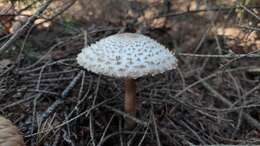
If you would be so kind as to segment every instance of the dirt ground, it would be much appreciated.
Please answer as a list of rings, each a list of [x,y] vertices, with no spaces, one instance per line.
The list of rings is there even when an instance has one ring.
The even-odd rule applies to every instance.
[[[256,0],[243,1],[235,0],[214,0],[210,1],[188,0],[131,0],[127,1],[117,0],[71,0],[59,1],[55,0],[50,3],[47,8],[40,16],[33,20],[33,16],[47,1],[35,2],[29,8],[30,2],[14,2],[14,7],[5,1],[0,1],[0,21],[1,25],[0,42],[0,114],[11,120],[21,131],[28,146],[142,146],[208,145],[218,144],[249,145],[260,145],[260,34],[260,3]],[[105,37],[120,32],[139,32],[153,38],[174,52],[179,61],[178,68],[156,76],[149,76],[137,79],[138,89],[138,109],[137,118],[131,118],[138,124],[134,130],[127,130],[123,127],[126,114],[123,110],[123,80],[99,75],[82,69],[77,63],[75,58],[85,44],[91,44]],[[5,48],[3,47],[19,32],[18,37]],[[27,22],[32,23],[23,29]]]

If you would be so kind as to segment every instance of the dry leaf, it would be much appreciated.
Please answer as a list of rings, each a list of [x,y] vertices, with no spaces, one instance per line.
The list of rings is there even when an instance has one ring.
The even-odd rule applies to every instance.
[[[224,37],[225,39],[225,45],[233,51],[233,52],[241,54],[246,53],[248,53],[259,49],[260,45],[260,38],[259,33],[258,33],[255,31],[251,31],[249,32],[237,27],[228,27],[226,28],[220,28],[217,30],[217,34]]]
[[[4,60],[0,60],[0,70],[5,68],[12,64],[12,61],[8,59],[2,59]]]
[[[161,17],[161,18],[154,19],[151,24],[151,27],[154,28],[163,28],[166,24],[166,18],[165,17]]]

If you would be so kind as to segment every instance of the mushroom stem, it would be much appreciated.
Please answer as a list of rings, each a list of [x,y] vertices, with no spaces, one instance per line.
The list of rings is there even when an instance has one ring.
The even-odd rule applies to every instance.
[[[125,101],[124,106],[125,112],[129,114],[130,115],[135,117],[136,115],[136,81],[134,79],[130,78],[129,78],[125,80]],[[126,119],[126,124],[125,126],[130,129],[131,127],[132,129],[135,125],[135,122],[134,121],[130,119]]]

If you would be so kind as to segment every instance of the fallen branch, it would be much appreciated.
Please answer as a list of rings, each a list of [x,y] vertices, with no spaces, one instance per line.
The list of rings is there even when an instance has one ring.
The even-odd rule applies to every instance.
[[[218,100],[222,101],[226,106],[231,107],[233,105],[232,102],[231,102],[223,96],[213,88],[204,80],[203,82],[202,80],[202,85],[211,92],[218,98]],[[260,124],[256,119],[252,118],[249,114],[242,112],[242,115],[243,117],[250,125],[258,130],[260,130]],[[198,77],[199,81],[200,80],[202,79]],[[239,114],[239,111],[236,112]]]
[[[35,20],[45,11],[50,4],[51,4],[52,0],[47,0],[35,13],[35,14],[31,16],[25,24],[15,32],[12,36],[0,49],[0,53],[2,53],[4,51],[14,42],[23,34],[33,25]]]
[[[49,115],[54,112],[57,107],[64,102],[64,98],[68,96],[68,94],[76,84],[77,82],[80,78],[82,74],[82,71],[80,71],[74,78],[70,83],[64,90],[59,98],[50,106],[49,107],[42,115],[40,118],[42,122],[43,121],[48,118]]]
[[[201,54],[185,53],[178,53],[180,54],[175,54],[181,56],[194,57],[209,58],[260,58],[260,54],[250,54],[252,53],[244,54],[228,54],[222,55],[206,54]]]
[[[237,6],[235,7],[224,7],[212,8],[208,9],[210,8],[195,10],[188,10],[184,12],[170,12],[165,14],[161,16],[158,17],[172,17],[184,15],[193,14],[204,12],[220,11],[228,11],[238,9],[244,9],[245,6]],[[260,9],[260,6],[250,6],[252,7],[247,7],[247,9]]]

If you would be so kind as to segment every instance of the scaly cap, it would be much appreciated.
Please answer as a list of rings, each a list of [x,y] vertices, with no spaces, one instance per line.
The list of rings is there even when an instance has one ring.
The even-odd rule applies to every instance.
[[[95,73],[115,77],[133,78],[135,79],[149,74],[154,75],[164,72],[168,70],[175,69],[177,65],[177,60],[173,53],[172,53],[162,45],[150,38],[141,34],[133,33],[124,33],[120,34],[115,34],[100,40],[94,44],[91,45],[83,49],[81,53],[77,57],[77,63],[86,69]]]

